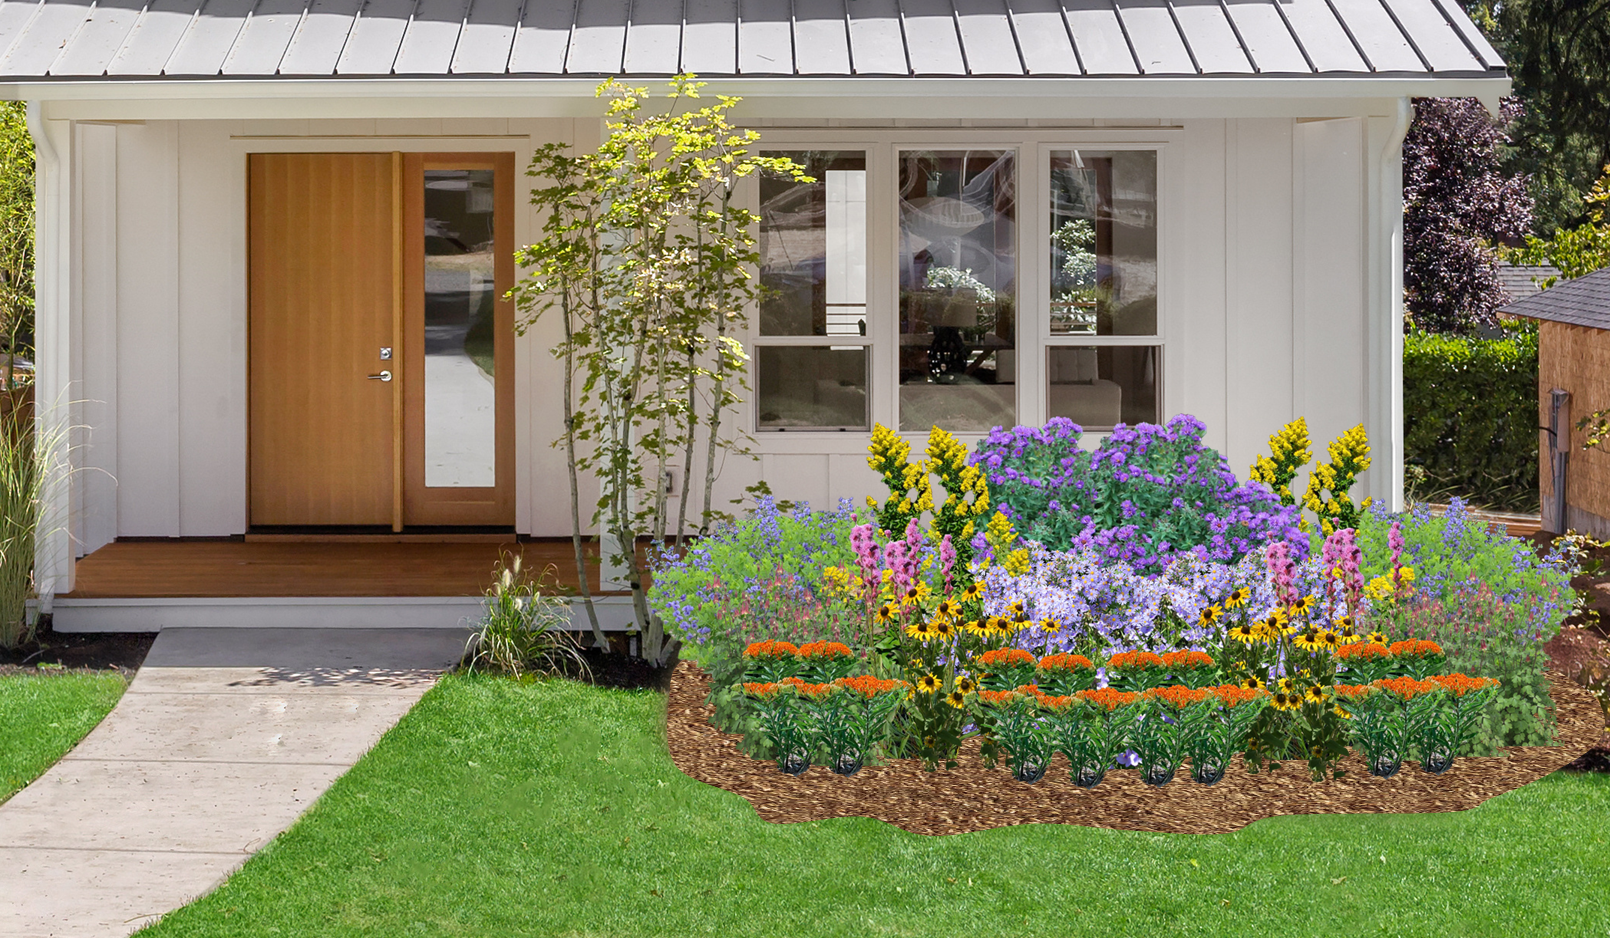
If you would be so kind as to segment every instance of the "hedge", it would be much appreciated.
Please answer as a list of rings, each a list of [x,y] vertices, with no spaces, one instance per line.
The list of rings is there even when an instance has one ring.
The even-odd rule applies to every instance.
[[[1533,512],[1539,508],[1538,479],[1539,464],[1537,330],[1534,323],[1506,324],[1503,337],[1483,338],[1427,333],[1413,328],[1405,337],[1403,369],[1405,462],[1409,495],[1420,500],[1444,500],[1453,494],[1490,509]]]

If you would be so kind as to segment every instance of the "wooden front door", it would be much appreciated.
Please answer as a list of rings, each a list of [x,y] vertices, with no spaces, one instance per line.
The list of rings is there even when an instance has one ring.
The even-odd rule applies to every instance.
[[[511,526],[514,518],[513,308],[501,297],[513,283],[513,154],[253,154],[250,158],[249,438],[251,526]]]
[[[249,432],[250,520],[251,525],[395,525],[398,498],[396,441],[400,383],[370,376],[394,370],[381,351],[396,348],[400,313],[400,157],[392,153],[263,154],[249,156]]]

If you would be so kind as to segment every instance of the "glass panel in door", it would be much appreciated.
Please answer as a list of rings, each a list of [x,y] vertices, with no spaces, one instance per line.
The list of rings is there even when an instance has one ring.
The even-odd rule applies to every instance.
[[[431,488],[489,488],[496,484],[497,405],[495,355],[494,173],[490,169],[429,169],[424,172],[424,416],[425,486]]]

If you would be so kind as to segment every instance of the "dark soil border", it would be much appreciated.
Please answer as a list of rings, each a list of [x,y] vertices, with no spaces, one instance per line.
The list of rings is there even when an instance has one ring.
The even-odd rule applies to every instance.
[[[1556,747],[1508,747],[1502,757],[1460,758],[1446,774],[1436,777],[1408,764],[1391,780],[1370,776],[1356,753],[1344,760],[1345,778],[1314,783],[1303,763],[1285,763],[1277,773],[1249,774],[1239,758],[1221,782],[1209,787],[1191,781],[1185,771],[1162,789],[1146,786],[1135,772],[1114,770],[1095,789],[1079,789],[1069,781],[1067,760],[1059,754],[1042,780],[1033,786],[1014,781],[1002,767],[988,768],[979,756],[976,739],[964,746],[959,769],[924,772],[917,760],[895,760],[883,766],[869,766],[847,779],[815,766],[799,777],[784,775],[772,763],[752,760],[737,748],[735,736],[721,733],[709,724],[708,675],[686,660],[675,668],[669,693],[667,737],[672,760],[686,775],[742,796],[768,821],[789,823],[840,817],[871,817],[914,833],[944,835],[1029,823],[1058,823],[1153,832],[1226,833],[1271,816],[1302,814],[1446,812],[1469,809],[1563,767],[1601,740],[1603,714],[1592,695],[1557,672],[1549,672],[1558,725]]]
[[[60,670],[81,671],[119,671],[131,676],[141,665],[156,637],[156,632],[115,633],[111,632],[61,633],[53,631],[50,615],[42,616],[33,639],[14,649],[0,649],[0,674],[37,673]]]

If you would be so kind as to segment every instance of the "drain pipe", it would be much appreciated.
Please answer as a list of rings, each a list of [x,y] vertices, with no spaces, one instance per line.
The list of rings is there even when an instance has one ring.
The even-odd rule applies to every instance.
[[[1549,424],[1546,429],[1549,435],[1548,449],[1552,489],[1551,497],[1546,507],[1551,510],[1545,513],[1543,528],[1551,533],[1562,535],[1568,532],[1568,507],[1567,474],[1570,451],[1570,404],[1571,394],[1566,390],[1555,388],[1550,391],[1550,409]]]

